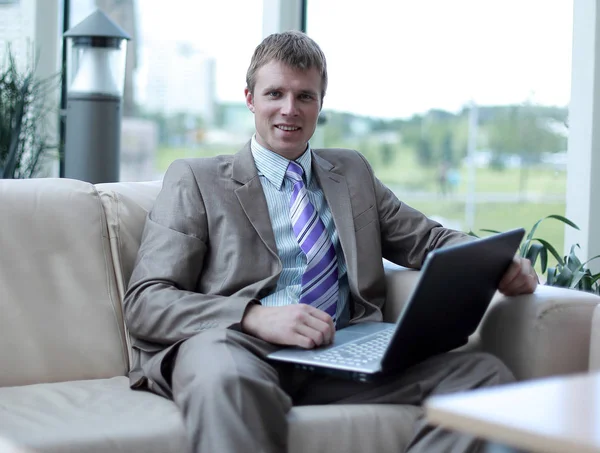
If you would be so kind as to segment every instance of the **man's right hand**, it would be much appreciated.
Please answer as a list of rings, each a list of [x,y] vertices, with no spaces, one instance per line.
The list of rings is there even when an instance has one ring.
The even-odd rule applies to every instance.
[[[311,349],[318,346],[330,344],[334,339],[335,329],[331,316],[321,310],[306,304],[294,304],[280,307],[265,307],[261,305],[253,305],[248,308],[241,322],[242,330],[247,333],[271,343],[283,345],[297,346],[307,349]]]

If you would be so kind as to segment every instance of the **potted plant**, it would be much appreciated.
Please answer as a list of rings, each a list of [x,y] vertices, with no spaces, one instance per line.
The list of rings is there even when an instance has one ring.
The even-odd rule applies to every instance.
[[[47,131],[46,117],[51,111],[56,111],[56,107],[49,107],[47,100],[48,94],[59,86],[60,76],[54,76],[41,80],[35,76],[35,64],[30,64],[24,70],[20,70],[9,45],[0,65],[0,179],[15,178],[29,178],[39,175],[47,158],[58,155],[59,146],[55,143],[50,143],[50,135]]]
[[[595,256],[584,262],[579,259],[576,254],[579,244],[572,245],[567,256],[561,256],[553,245],[544,239],[535,235],[538,227],[544,220],[551,219],[560,221],[579,231],[578,226],[566,217],[553,214],[540,219],[535,223],[522,242],[519,251],[521,256],[529,259],[534,266],[540,258],[540,266],[542,274],[546,273],[546,285],[575,289],[594,293],[600,295],[600,273],[593,274],[587,266],[593,260],[600,258],[600,255]],[[556,266],[548,266],[548,259],[550,253],[557,261]],[[487,232],[498,233],[498,230],[481,229]]]

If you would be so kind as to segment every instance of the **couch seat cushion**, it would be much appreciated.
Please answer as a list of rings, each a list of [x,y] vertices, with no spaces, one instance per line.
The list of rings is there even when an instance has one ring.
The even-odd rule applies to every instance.
[[[172,402],[150,393],[130,390],[127,377],[116,378],[0,388],[0,437],[4,437],[19,445],[29,447],[35,452],[90,453],[102,452],[121,453],[138,452],[151,453],[186,452],[186,443],[183,423],[177,408]]]
[[[110,379],[79,381],[0,388],[0,436],[37,453],[55,452],[68,453],[134,453],[181,453],[187,451],[183,421],[176,406],[171,401],[146,392],[130,390],[127,377],[117,377]],[[414,421],[422,409],[406,406],[378,405],[297,406],[289,413],[290,429],[290,453],[313,453],[341,451],[352,453],[402,451],[411,435]]]

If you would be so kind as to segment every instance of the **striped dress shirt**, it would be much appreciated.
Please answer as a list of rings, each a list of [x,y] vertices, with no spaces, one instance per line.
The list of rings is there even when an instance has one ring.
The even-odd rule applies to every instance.
[[[282,270],[275,291],[261,300],[262,306],[283,306],[298,303],[301,291],[301,281],[307,265],[307,260],[298,243],[292,228],[290,216],[290,201],[294,184],[285,175],[289,160],[263,147],[252,137],[251,150],[266,199],[279,257],[282,263]],[[331,212],[316,178],[312,178],[312,153],[309,145],[304,153],[295,161],[303,168],[309,198],[318,213],[335,248],[338,262],[339,298],[337,305],[337,329],[347,325],[349,318],[349,308],[348,304],[349,290],[346,265]]]

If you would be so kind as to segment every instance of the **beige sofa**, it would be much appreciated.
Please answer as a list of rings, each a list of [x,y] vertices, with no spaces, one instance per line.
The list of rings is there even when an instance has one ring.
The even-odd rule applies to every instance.
[[[187,451],[184,429],[178,410],[172,402],[149,393],[128,389],[129,344],[120,305],[135,257],[145,216],[160,188],[160,183],[122,183],[95,186],[70,179],[0,180],[0,438],[35,452],[125,452],[162,453]],[[521,379],[588,370],[592,314],[600,298],[579,292],[542,287],[533,295],[511,300],[497,297],[470,346],[498,354]],[[410,435],[412,420],[421,413],[419,408],[387,405],[296,407],[290,413],[290,452],[400,452]],[[386,318],[394,321],[419,272],[412,271],[397,271],[388,273],[389,297]]]

